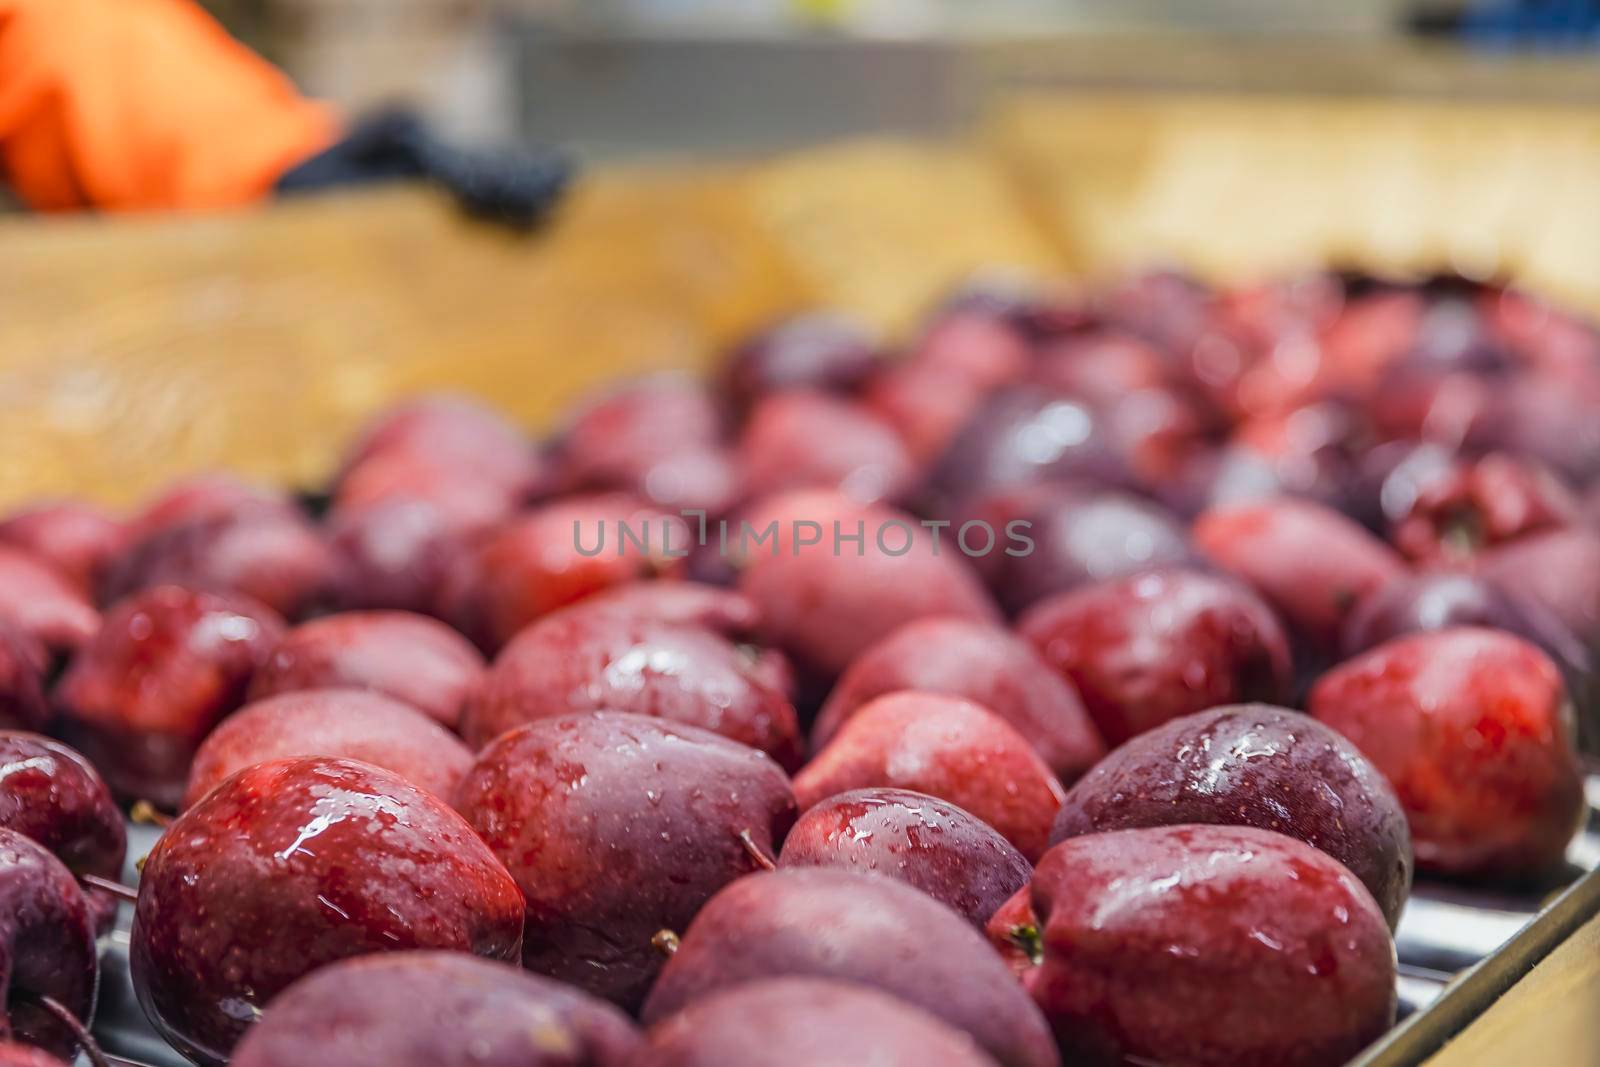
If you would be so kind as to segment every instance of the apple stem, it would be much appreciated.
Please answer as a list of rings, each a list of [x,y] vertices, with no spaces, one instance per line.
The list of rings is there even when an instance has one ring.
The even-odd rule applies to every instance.
[[[1043,942],[1041,932],[1035,924],[1023,924],[1010,927],[1007,935],[1010,942],[1024,953],[1033,965],[1040,965],[1043,961]]]
[[[91,874],[79,874],[77,879],[84,887],[101,891],[128,902],[137,902],[138,894],[136,890],[119,882]]]
[[[749,828],[739,831],[738,837],[745,850],[757,864],[765,871],[772,871],[777,869],[777,865],[773,858],[766,853],[754,839]]]
[[[654,934],[651,940],[652,946],[664,956],[670,958],[677,952],[681,942],[679,935],[669,929],[663,929]]]
[[[68,1030],[84,1055],[93,1067],[111,1067],[107,1058],[92,1035],[73,1012],[54,998],[41,994],[29,994],[30,998]]]
[[[130,807],[129,816],[134,823],[145,825],[153,825],[163,829],[167,828],[173,821],[173,817],[164,813],[158,809],[150,801],[141,799],[134,802]]]

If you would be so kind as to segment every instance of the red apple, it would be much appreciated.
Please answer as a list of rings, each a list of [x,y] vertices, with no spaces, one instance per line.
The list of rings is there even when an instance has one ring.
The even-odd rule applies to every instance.
[[[795,778],[795,793],[803,812],[835,794],[868,787],[891,787],[925,793],[957,805],[993,827],[1031,861],[1041,855],[1065,790],[1023,736],[992,712],[970,701],[940,694],[905,691],[872,699],[842,726],[829,743]]]
[[[141,1005],[156,1029],[190,1059],[207,1067],[219,1067],[268,1002],[297,979],[322,966],[356,956],[413,949],[448,949],[511,962],[521,955],[523,901],[514,880],[467,823],[442,801],[387,771],[355,761],[304,757],[254,765],[226,780],[171,824],[144,864],[131,938],[130,966]]]
[[[1101,734],[1112,746],[1178,717],[1221,704],[1258,701],[1284,703],[1290,696],[1292,673],[1287,639],[1271,610],[1248,589],[1229,579],[1193,570],[1171,569],[1094,584],[1052,597],[1035,606],[1020,620],[1019,631],[1048,663],[1075,686]]]
[[[217,726],[201,744],[194,757],[183,802],[185,808],[194,806],[215,786],[238,771],[255,764],[290,757],[324,756],[362,761],[392,772],[414,785],[448,801],[472,761],[472,754],[453,734],[411,706],[374,693],[354,689],[316,688],[284,693],[250,703]]]
[[[993,711],[1025,737],[1062,781],[1075,780],[1104,754],[1105,747],[1071,683],[1055,672],[1028,644],[992,622],[954,618],[932,618],[909,623],[862,651],[840,678],[818,716],[812,735],[813,750],[821,750],[861,707],[876,698],[902,689],[961,696]]]
[[[1145,827],[1190,824],[1253,826],[1295,837],[1337,859],[1362,881],[1393,928],[1398,922],[1412,883],[1412,848],[1404,810],[1382,773],[1339,733],[1304,714],[1266,705],[1237,705],[1189,715],[1142,734],[1115,750],[1069,791],[1052,830],[1051,843],[1086,834]]]
[[[758,606],[763,637],[792,656],[803,670],[824,677],[836,677],[865,648],[910,621],[940,615],[995,622],[999,614],[948,530],[941,546],[910,515],[880,506],[862,506],[835,492],[805,491],[784,494],[762,501],[736,525],[730,524],[729,549],[736,557],[739,590]]]
[[[108,565],[125,547],[128,535],[127,524],[86,503],[64,500],[34,505],[14,513],[0,522],[0,541],[27,551],[48,563],[86,593],[92,593]]]
[[[1025,976],[1025,984],[1052,1024],[1067,1061],[1109,1066],[1128,1061],[1216,1067],[1261,1067],[1289,1063],[1328,1067],[1343,1064],[1392,1025],[1396,1011],[1395,952],[1384,917],[1360,883],[1332,858],[1294,839],[1252,827],[1176,826],[1092,834],[1067,840],[1048,853],[1034,877],[1030,899],[1041,924],[1042,962]]]
[[[1290,623],[1320,650],[1335,648],[1346,617],[1362,596],[1405,573],[1405,564],[1389,547],[1337,512],[1311,502],[1287,498],[1209,510],[1197,519],[1191,533],[1201,552],[1257,589]]]
[[[877,875],[813,868],[748,875],[724,889],[699,912],[651,992],[641,1017],[652,1026],[746,984],[782,977],[834,979],[877,990],[930,1013],[969,1035],[1002,1067],[1059,1067],[1060,1059],[1040,1013],[978,933],[955,912],[907,885]]]
[[[765,865],[795,818],[795,799],[783,771],[762,754],[709,732],[635,715],[596,712],[542,719],[506,734],[487,747],[464,778],[456,795],[457,807],[511,871],[528,902],[523,965],[636,1010],[665,960],[653,939],[662,930],[684,929],[706,900],[731,881]]]
[[[179,804],[195,750],[214,725],[243,703],[251,676],[283,634],[283,621],[272,609],[241,595],[198,592],[174,586],[160,586],[138,593],[112,607],[99,634],[72,662],[55,689],[59,735],[90,758],[118,796],[126,800],[147,800],[169,810]]]
[[[1456,628],[1399,637],[1360,655],[1324,675],[1311,691],[1308,708],[1314,716],[1348,737],[1391,781],[1409,820],[1418,869],[1464,877],[1516,880],[1538,877],[1561,860],[1584,807],[1581,780],[1571,738],[1571,711],[1559,671],[1540,649],[1508,633],[1478,628]]]
[[[304,977],[275,998],[260,1022],[248,1031],[229,1067],[305,1067],[316,1062],[343,1067],[626,1067],[643,1043],[631,1021],[615,1008],[571,988],[506,965],[452,952],[394,952],[338,962]]]
[[[91,875],[113,881],[121,879],[127,846],[127,834],[123,816],[101,776],[81,754],[53,739],[20,731],[0,732],[0,827],[23,834],[52,852],[75,875]],[[108,931],[117,909],[118,899],[102,890],[90,889],[85,891],[99,931]]]
[[[910,884],[957,911],[980,928],[1009,896],[1028,883],[1033,867],[998,832],[962,808],[926,794],[901,789],[873,788],[840,793],[811,807],[788,834],[778,862],[780,867],[837,867],[877,873]]]
[[[824,1064],[900,1067],[994,1067],[995,1061],[982,1051],[972,1037],[907,1002],[855,983],[809,978],[778,978],[747,983],[698,1001],[650,1030],[648,1051],[635,1062],[657,1067],[722,1067],[733,1064],[761,1064],[765,1067],[817,1067]]]
[[[85,645],[97,632],[101,623],[99,614],[83,593],[71,581],[42,560],[25,551],[6,545],[0,545],[0,621],[8,624],[30,640],[57,654],[69,653]]]
[[[250,697],[255,700],[285,692],[327,687],[369,689],[413,706],[448,727],[456,727],[466,695],[482,676],[485,666],[482,655],[460,635],[436,620],[399,610],[339,613],[303,623],[286,634],[252,678]]]
[[[501,652],[469,700],[460,725],[468,744],[478,748],[517,725],[574,711],[611,710],[651,716],[708,729],[768,753],[786,767],[798,766],[803,749],[795,709],[762,662],[719,634],[697,626],[671,624],[605,608],[592,610],[581,604],[553,614],[523,631]]]

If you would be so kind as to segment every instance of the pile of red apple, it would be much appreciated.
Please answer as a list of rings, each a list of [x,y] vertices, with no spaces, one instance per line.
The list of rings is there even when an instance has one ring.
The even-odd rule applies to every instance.
[[[1575,720],[1593,725],[1600,630],[1600,332],[1524,293],[1452,277],[1405,284],[1323,274],[1224,293],[1155,273],[1082,298],[974,286],[937,309],[902,352],[884,352],[845,318],[810,313],[773,327],[732,352],[714,382],[671,376],[631,382],[578,410],[551,440],[535,443],[486,408],[457,398],[419,398],[376,419],[314,503],[217,474],[191,479],[120,517],[77,502],[38,505],[0,526],[0,1067],[53,1066],[89,1043],[98,971],[96,937],[115,917],[129,805],[171,815],[136,887],[130,967],[154,1027],[195,1063],[262,1067],[1047,1067],[1128,1062],[1180,1067],[1339,1065],[1389,1028],[1397,1008],[1394,930],[1417,872],[1472,883],[1552,885],[1584,809]]]

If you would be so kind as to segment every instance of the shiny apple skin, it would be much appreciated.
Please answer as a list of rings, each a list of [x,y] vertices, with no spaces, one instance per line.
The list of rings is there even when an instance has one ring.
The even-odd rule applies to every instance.
[[[355,689],[326,688],[291,691],[249,703],[218,725],[201,744],[193,761],[184,798],[184,808],[191,807],[223,780],[253,764],[284,758],[315,756],[335,757],[370,763],[392,773],[448,802],[474,755],[455,735],[416,708],[379,694]]]
[[[1306,714],[1267,705],[1242,705],[1211,710],[1180,718],[1130,740],[1102,761],[1070,790],[1052,829],[1051,844],[1090,833],[1181,824],[1254,826],[1301,840],[1334,857],[1359,878],[1381,908],[1392,930],[1398,922],[1412,883],[1413,854],[1405,814],[1396,795],[1379,770],[1344,737]]]
[[[1060,1059],[1040,1012],[979,934],[961,916],[909,886],[876,875],[826,869],[788,870],[750,875],[722,890],[695,918],[652,991],[641,1017],[650,1026],[721,992],[765,979],[791,976],[843,980],[876,989],[929,1012],[970,1035],[1003,1067],[1059,1067]]]
[[[70,1031],[29,997],[49,996],[86,1024],[93,1021],[99,973],[93,910],[73,874],[44,846],[12,829],[0,829],[0,989],[5,1003],[0,1015],[0,1039],[19,1040],[65,1058],[76,1054],[76,1041]]]
[[[638,715],[593,712],[541,719],[502,736],[482,752],[456,792],[456,806],[517,880],[527,903],[523,965],[636,1011],[665,960],[652,938],[662,929],[682,929],[719,889],[769,860],[797,815],[793,793],[783,771],[763,754],[710,732]]]
[[[1047,854],[1032,882],[1031,901],[1041,927],[1043,960],[1023,981],[1051,1022],[1068,1063],[1111,1066],[1129,1058],[1197,1067],[1273,1067],[1284,1064],[1338,1067],[1391,1027],[1396,1013],[1396,953],[1383,915],[1357,879],[1332,858],[1292,838],[1249,827],[1177,826],[1093,834],[1067,840]]]
[[[1104,739],[1113,746],[1174,719],[1213,706],[1244,702],[1287,703],[1292,690],[1292,664],[1287,636],[1272,610],[1248,588],[1224,576],[1188,569],[1167,569],[1086,586],[1042,601],[1019,621],[1018,630],[1053,667],[1074,685]]]
[[[249,1030],[229,1064],[233,1067],[305,1067],[316,1062],[343,1067],[625,1067],[644,1043],[635,1026],[621,1011],[571,988],[507,965],[452,952],[419,951],[386,953],[338,962],[303,978],[275,998],[260,1022]]]
[[[91,760],[121,800],[145,800],[170,811],[179,804],[195,750],[215,725],[243,703],[251,676],[283,634],[285,624],[275,611],[245,596],[194,591],[176,586],[156,586],[113,605],[99,634],[71,663],[52,694],[58,714],[56,733]]]
[[[1572,743],[1572,710],[1557,666],[1538,647],[1502,631],[1462,627],[1400,637],[1370,650],[1325,674],[1310,691],[1309,712],[1350,739],[1391,781],[1409,819],[1418,870],[1466,879],[1511,882],[1537,880],[1559,864],[1584,810],[1581,776]]]
[[[840,793],[811,807],[788,834],[778,861],[780,867],[833,867],[864,870],[905,882],[939,900],[981,928],[1002,904],[1029,881],[1033,867],[999,832],[960,807],[929,795],[901,789],[871,788]]]
[[[941,693],[974,701],[1000,716],[1026,738],[1064,782],[1073,781],[1105,754],[1105,745],[1071,682],[1053,670],[1028,643],[993,622],[957,618],[930,618],[909,623],[865,649],[853,661],[828,696],[812,730],[813,751],[820,751],[860,708],[877,697],[903,690]]]
[[[991,826],[1032,862],[1042,854],[1065,789],[1022,735],[992,712],[972,702],[940,694],[904,691],[882,696],[866,704],[794,778],[795,793],[803,812],[840,792],[875,787],[909,789],[954,803]]]
[[[114,881],[121,879],[127,847],[126,821],[99,773],[81,754],[54,739],[21,731],[0,731],[0,826],[24,835],[44,846],[76,875],[90,874]],[[119,899],[101,890],[86,890],[99,932],[108,929],[115,915]]]
[[[788,769],[799,765],[803,748],[795,709],[759,658],[746,652],[721,635],[700,627],[654,621],[624,612],[588,609],[582,604],[553,614],[524,630],[497,658],[468,702],[460,726],[470,746],[479,749],[507,730],[536,719],[582,710],[612,710],[653,716],[706,729],[767,752]]]
[[[486,666],[482,655],[466,639],[437,620],[405,611],[341,612],[304,623],[287,633],[252,677],[250,693],[252,701],[290,691],[319,688],[366,688],[415,707],[448,728],[456,728],[466,696],[479,681]]]
[[[996,1067],[971,1037],[900,999],[854,983],[806,978],[776,978],[750,983],[707,997],[654,1027],[648,1035],[648,1049],[634,1067],[717,1067],[759,1063],[766,1067],[817,1067],[824,1064],[890,1067]]]
[[[143,869],[131,938],[131,971],[141,1005],[155,1028],[187,1057],[206,1067],[219,1067],[268,1001],[297,979],[326,964],[355,956],[411,949],[448,949],[511,962],[520,958],[523,902],[514,880],[466,822],[443,802],[389,772],[356,761],[299,757],[254,765],[226,780],[171,825],[150,854]]]

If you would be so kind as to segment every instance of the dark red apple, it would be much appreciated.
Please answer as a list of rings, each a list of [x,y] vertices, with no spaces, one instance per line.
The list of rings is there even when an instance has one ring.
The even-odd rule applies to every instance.
[[[757,496],[798,489],[830,489],[864,504],[902,500],[912,489],[918,473],[913,460],[891,426],[855,402],[818,393],[791,390],[760,400],[751,412],[738,442],[737,452],[744,491]]]
[[[1057,390],[1031,385],[1006,386],[987,396],[928,473],[929,492],[939,512],[948,512],[979,495],[1003,489],[1053,481],[1078,480],[1107,485],[1129,485],[1133,477],[1113,438],[1104,412],[1088,402]]]
[[[0,522],[0,542],[20,548],[47,562],[86,593],[91,594],[108,565],[125,547],[128,535],[126,523],[87,503],[65,500],[35,505],[13,513]]]
[[[666,509],[698,508],[717,515],[733,504],[739,492],[737,466],[722,446],[722,415],[715,397],[699,382],[676,374],[636,380],[594,401],[581,410],[561,434],[556,449],[557,479],[567,490],[621,490]]]
[[[1420,485],[1410,508],[1393,525],[1389,538],[1410,559],[1433,562],[1468,559],[1488,548],[1573,522],[1579,510],[1575,494],[1554,474],[1536,464],[1503,454],[1493,454],[1453,465],[1447,472]]]
[[[285,627],[276,612],[242,595],[199,592],[172,586],[160,586],[138,593],[112,607],[99,634],[72,662],[54,690],[59,735],[93,761],[115,793],[125,800],[143,799],[169,810],[179,804],[195,750],[214,725],[243,703],[251,676],[281,638]]]
[[[648,1051],[633,1063],[659,1067],[721,1067],[756,1064],[766,1067],[816,1067],[826,1064],[884,1067],[995,1067],[995,1061],[983,1052],[971,1036],[900,999],[856,983],[799,977],[749,982],[698,1001],[652,1028],[648,1036]]]
[[[575,711],[612,710],[652,716],[707,729],[770,754],[787,768],[798,766],[803,748],[795,709],[760,660],[711,630],[686,624],[670,624],[607,609],[591,610],[581,604],[553,614],[523,631],[501,652],[466,705],[460,729],[470,745],[477,749],[511,728],[535,720]]]
[[[997,715],[970,701],[940,694],[906,691],[874,698],[843,724],[826,747],[795,776],[795,793],[803,812],[835,794],[870,787],[890,787],[928,794],[958,805],[997,831],[1031,861],[1041,855],[1065,790],[1024,737]]]
[[[1584,807],[1581,780],[1572,744],[1571,708],[1558,669],[1539,648],[1502,631],[1463,627],[1411,635],[1388,641],[1325,674],[1310,691],[1310,713],[1349,738],[1391,781],[1409,820],[1418,869],[1464,877],[1513,881],[1536,878],[1560,862]]]
[[[653,939],[662,929],[682,930],[710,897],[728,883],[767,864],[795,817],[795,799],[782,769],[761,753],[709,732],[636,715],[595,712],[540,719],[500,737],[482,752],[456,792],[456,806],[511,871],[528,902],[523,965],[636,1010],[665,960]]]
[[[762,397],[790,389],[814,389],[840,393],[852,393],[873,375],[882,361],[867,329],[850,318],[832,312],[811,312],[793,316],[762,331],[733,350],[724,363],[719,385],[734,409],[744,411]]]
[[[1511,593],[1480,574],[1441,570],[1418,572],[1381,587],[1362,599],[1346,622],[1341,645],[1347,658],[1402,635],[1457,626],[1480,626],[1504,630],[1536,644],[1553,659],[1562,672],[1584,731],[1600,730],[1600,675],[1596,671],[1596,651],[1549,607],[1524,593]]]
[[[661,580],[631,582],[596,593],[567,610],[591,612],[607,612],[630,618],[647,620],[672,625],[689,625],[711,630],[731,639],[741,639],[751,636],[758,628],[759,612],[754,603],[736,591],[694,581]]]
[[[841,793],[813,805],[790,831],[778,861],[780,867],[838,867],[868,871],[906,882],[942,902],[981,928],[1006,899],[1029,882],[1033,869],[1026,859],[993,828],[960,807],[928,795],[901,789],[873,788]]]
[[[291,983],[321,966],[355,956],[412,949],[449,949],[512,962],[520,957],[523,903],[515,882],[468,824],[442,801],[387,771],[354,761],[309,757],[257,764],[229,778],[173,823],[150,853],[143,870],[131,939],[130,964],[139,1001],[156,1029],[189,1058],[208,1067],[220,1066],[265,1005]]]
[[[825,869],[790,870],[750,875],[725,888],[698,913],[654,987],[641,1015],[646,1024],[657,1024],[716,995],[760,980],[784,977],[834,979],[877,990],[929,1012],[972,1037],[1001,1067],[1056,1067],[1061,1063],[1044,1020],[1000,959],[961,916],[910,886],[876,875]]]
[[[1058,672],[1074,684],[1102,736],[1113,746],[1178,717],[1221,704],[1248,702],[1286,703],[1291,693],[1292,670],[1287,638],[1270,608],[1246,588],[1230,579],[1194,570],[1170,569],[1098,583],[1052,597],[1035,606],[1019,621],[1019,631]]]
[[[812,733],[813,750],[821,750],[863,705],[880,696],[905,689],[964,697],[991,710],[1023,735],[1062,781],[1073,781],[1104,755],[1105,747],[1072,685],[1043,661],[1030,645],[995,623],[957,618],[930,618],[907,624],[862,651],[841,677],[823,706]]]
[[[482,655],[462,636],[436,620],[400,610],[339,613],[303,623],[286,634],[252,678],[250,697],[255,700],[289,691],[327,687],[368,689],[411,705],[448,727],[455,728],[468,692],[481,679],[485,666]]]
[[[475,399],[457,395],[435,394],[409,400],[382,413],[361,433],[345,457],[334,499],[341,502],[351,496],[351,487],[345,483],[362,467],[371,472],[376,466],[411,471],[410,479],[422,486],[438,483],[440,473],[455,481],[495,486],[516,501],[533,491],[545,478],[540,458],[515,426]]]
[[[8,731],[0,734],[0,827],[23,834],[52,852],[75,875],[91,875],[113,881],[121,879],[127,844],[125,821],[100,774],[81,754],[55,740],[31,733]],[[85,890],[99,930],[107,930],[117,911],[117,898],[101,890]]]
[[[328,541],[334,563],[332,597],[334,605],[347,610],[391,609],[437,614],[444,611],[442,593],[457,558],[467,552],[474,536],[482,532],[479,518],[457,514],[436,500],[413,497],[398,497],[347,512],[336,509],[328,519]],[[503,512],[490,519],[491,524],[507,517]]]
[[[197,521],[259,511],[274,511],[285,514],[298,514],[295,504],[282,492],[246,482],[233,475],[221,472],[209,472],[195,475],[171,484],[131,517],[127,525],[128,543],[135,543],[168,528]]]
[[[195,755],[182,804],[190,808],[227,777],[251,765],[284,758],[319,756],[356,760],[378,766],[447,801],[474,757],[455,735],[412,706],[378,694],[355,689],[315,688],[284,693],[250,703],[218,725],[202,742]]]
[[[1362,596],[1405,573],[1405,564],[1388,546],[1339,513],[1308,501],[1286,498],[1208,510],[1196,520],[1191,534],[1202,553],[1258,590],[1291,624],[1320,650],[1336,648],[1342,623]]]
[[[7,545],[0,545],[0,623],[8,624],[27,638],[57,655],[73,652],[89,642],[101,625],[100,615],[84,594],[66,577],[42,560],[23,550]]]
[[[1410,889],[1413,859],[1405,812],[1383,775],[1347,740],[1331,728],[1299,712],[1259,704],[1219,708],[1180,718],[1132,739],[1103,760],[1069,791],[1052,830],[1051,843],[1086,834],[1145,827],[1193,824],[1252,826],[1295,837],[1334,857],[1358,877],[1377,902],[1391,928],[1397,924]]]
[[[108,571],[101,590],[103,601],[110,603],[156,585],[178,585],[221,592],[237,592],[249,596],[287,617],[298,617],[325,602],[332,594],[334,559],[322,535],[298,514],[266,508],[197,519],[166,527],[136,542]]]
[[[997,622],[999,613],[948,529],[940,544],[912,516],[882,506],[862,506],[835,492],[803,491],[778,495],[760,503],[736,525],[730,524],[728,549],[736,558],[739,591],[756,604],[761,616],[760,634],[792,656],[801,669],[824,678],[837,677],[862,650],[907,623],[935,615]],[[997,531],[996,551],[1004,549],[1004,531]],[[972,551],[984,548],[984,541],[974,538]]]
[[[1016,517],[1028,523],[1033,550],[1017,556],[1001,556],[992,583],[1004,608],[1015,615],[1051,595],[1087,584],[1167,566],[1179,566],[1194,562],[1195,556],[1181,522],[1161,507],[1124,492],[1084,490],[1041,494]]]
[[[1576,526],[1524,537],[1485,554],[1480,561],[1481,573],[1489,580],[1548,610],[1555,618],[1592,647],[1600,650],[1600,532]]]
[[[679,569],[690,547],[690,531],[683,521],[621,494],[569,497],[541,506],[509,522],[468,552],[461,566],[452,572],[444,591],[446,614],[463,632],[487,649],[500,649],[525,626],[544,615],[609,587]]]
[[[866,408],[895,431],[918,468],[924,468],[945,453],[951,441],[981,405],[987,391],[956,372],[900,359],[887,367],[863,390],[861,401]]]
[[[1392,1025],[1396,1009],[1396,954],[1384,917],[1358,880],[1332,858],[1295,839],[1250,827],[1177,826],[1093,834],[1067,840],[1050,851],[1033,877],[1031,897],[1042,935],[1042,963],[1025,976],[1025,985],[1050,1020],[1067,1062],[1089,1065],[1141,1062],[1216,1067],[1263,1067],[1290,1063],[1321,1067],[1343,1064]]]
[[[0,829],[0,1002],[0,1039],[19,1041],[65,1058],[74,1056],[78,1045],[72,1032],[39,1002],[41,997],[50,998],[87,1026],[93,1020],[98,982],[98,966],[92,910],[74,875],[45,847],[12,829]]]
[[[305,1067],[316,1062],[343,1067],[625,1067],[644,1043],[630,1020],[615,1008],[564,985],[497,963],[456,952],[391,952],[334,963],[299,980],[274,999],[259,1023],[249,1029],[230,1062],[231,1067]]]

